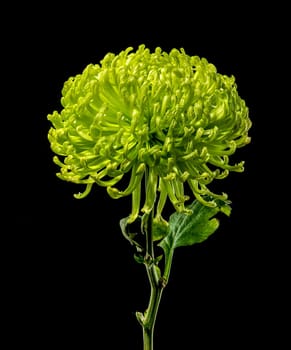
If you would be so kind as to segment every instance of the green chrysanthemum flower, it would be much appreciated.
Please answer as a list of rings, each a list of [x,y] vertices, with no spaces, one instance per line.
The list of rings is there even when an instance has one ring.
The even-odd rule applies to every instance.
[[[156,219],[162,219],[162,212],[168,197],[177,211],[185,211],[184,203],[189,197],[185,195],[184,186],[187,182],[190,191],[199,201],[208,206],[215,206],[216,198],[226,199],[226,194],[216,194],[211,192],[207,186],[215,179],[225,178],[230,171],[243,171],[243,162],[233,165],[229,164],[229,157],[239,148],[251,142],[247,132],[251,126],[245,101],[238,95],[234,77],[218,74],[214,65],[209,63],[206,59],[187,55],[184,50],[172,49],[168,54],[159,48],[152,52],[142,44],[134,53],[130,47],[116,55],[109,52],[99,64],[89,64],[82,73],[65,81],[61,101],[63,108],[61,112],[55,111],[47,116],[52,124],[48,136],[52,149],[59,157],[55,156],[53,161],[61,167],[58,177],[64,180],[80,184],[86,184],[86,190],[75,197],[82,198],[89,193],[94,183],[106,187],[110,197],[117,198],[132,195],[132,211],[128,222],[133,222],[141,212],[148,213],[152,211],[156,202]],[[126,173],[130,174],[129,186],[123,190],[115,187]],[[143,180],[145,184],[145,202],[140,205]]]

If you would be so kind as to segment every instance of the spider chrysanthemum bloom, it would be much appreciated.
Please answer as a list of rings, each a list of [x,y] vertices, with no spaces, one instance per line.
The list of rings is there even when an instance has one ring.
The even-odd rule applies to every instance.
[[[157,47],[153,53],[141,44],[135,53],[129,48],[117,54],[108,53],[99,64],[89,64],[80,75],[69,78],[64,84],[61,101],[63,108],[60,112],[55,111],[47,116],[52,124],[48,136],[52,149],[57,155],[53,159],[60,167],[59,177],[64,180],[88,186],[84,192],[76,196],[80,198],[88,194],[94,183],[106,187],[110,197],[117,198],[132,195],[132,209],[129,222],[134,221],[141,212],[150,213],[154,207],[156,219],[160,219],[167,199],[171,201],[177,211],[186,211],[184,204],[189,197],[185,195],[185,183],[193,197],[208,206],[215,206],[215,198],[226,199],[226,194],[215,194],[209,190],[208,185],[215,179],[225,178],[230,171],[243,171],[243,162],[236,164],[229,164],[229,157],[239,148],[251,142],[248,134],[251,124],[245,102],[238,94],[234,77],[218,74],[214,65],[209,63],[206,59],[187,55],[184,50],[172,49],[168,54]],[[129,182],[127,187],[122,189],[117,186],[125,174],[129,174]],[[141,191],[145,182],[145,199],[141,205]]]

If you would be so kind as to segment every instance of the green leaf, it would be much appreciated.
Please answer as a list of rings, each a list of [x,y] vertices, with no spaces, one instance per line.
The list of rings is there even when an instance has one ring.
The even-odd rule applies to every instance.
[[[158,241],[165,237],[168,233],[168,224],[165,220],[161,219],[154,218],[153,220],[152,231],[153,241]]]
[[[134,254],[134,258],[136,262],[140,264],[144,264],[145,260],[143,255],[139,254]]]
[[[190,214],[180,213],[176,212],[170,216],[169,223],[169,234],[158,244],[164,250],[166,257],[170,254],[170,251],[182,246],[188,246],[205,241],[208,237],[216,231],[219,226],[219,222],[217,218],[213,218],[218,212],[222,212],[227,215],[230,215],[231,209],[228,201],[216,200],[217,207],[208,207],[195,200],[188,208],[193,212]]]
[[[135,246],[138,252],[144,251],[142,247],[135,239],[138,234],[137,232],[131,232],[131,230],[129,228],[130,224],[128,224],[128,221],[129,217],[126,217],[120,220],[120,227],[123,235],[131,244]]]

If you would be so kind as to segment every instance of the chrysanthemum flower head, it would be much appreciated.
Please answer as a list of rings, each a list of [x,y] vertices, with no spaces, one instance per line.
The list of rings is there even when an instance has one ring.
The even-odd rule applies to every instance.
[[[52,151],[58,155],[54,157],[54,162],[60,166],[59,178],[67,181],[86,185],[85,191],[75,196],[81,198],[87,195],[94,184],[106,187],[110,197],[117,198],[132,195],[132,210],[129,221],[133,222],[141,212],[150,213],[153,209],[158,220],[168,198],[177,211],[186,211],[184,202],[190,198],[185,193],[185,184],[197,200],[208,206],[216,206],[216,198],[226,199],[226,194],[215,194],[209,190],[208,185],[215,179],[225,178],[232,171],[243,172],[243,162],[236,164],[229,164],[229,157],[239,148],[251,142],[248,134],[251,124],[246,103],[238,94],[235,79],[218,73],[214,65],[209,63],[206,59],[187,55],[183,49],[173,49],[168,53],[157,47],[153,53],[142,44],[134,53],[131,47],[117,54],[108,53],[99,64],[89,64],[82,73],[68,79],[63,86],[61,101],[63,108],[60,112],[55,111],[47,116],[52,124],[48,136]],[[118,188],[118,182],[128,173],[129,183],[125,189]],[[145,196],[140,195],[145,185]],[[143,196],[144,202],[140,203]]]

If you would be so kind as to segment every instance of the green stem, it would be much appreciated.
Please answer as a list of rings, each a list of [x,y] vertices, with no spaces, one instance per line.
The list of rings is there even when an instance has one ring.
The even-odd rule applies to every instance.
[[[158,267],[155,262],[154,251],[153,237],[152,233],[153,215],[144,214],[143,223],[142,222],[143,231],[146,237],[146,245],[145,264],[148,277],[150,285],[150,298],[149,302],[148,307],[143,316],[139,320],[142,326],[143,330],[143,336],[144,350],[153,350],[154,342],[154,329],[159,307],[163,290],[165,286],[161,277],[160,271]]]
[[[161,288],[151,288],[151,293],[150,297],[149,306],[146,312],[145,313],[145,317],[143,323],[143,334],[144,350],[153,350],[154,340],[154,331],[155,323],[160,303],[163,288],[159,287]]]
[[[154,342],[153,343],[154,335],[154,331],[155,323],[161,299],[162,293],[169,279],[170,272],[172,263],[173,255],[174,250],[171,250],[166,260],[163,277],[157,280],[155,272],[155,266],[153,265],[150,267],[147,266],[147,271],[151,287],[151,291],[148,309],[145,313],[144,318],[142,323],[143,331],[144,350],[153,350]]]

